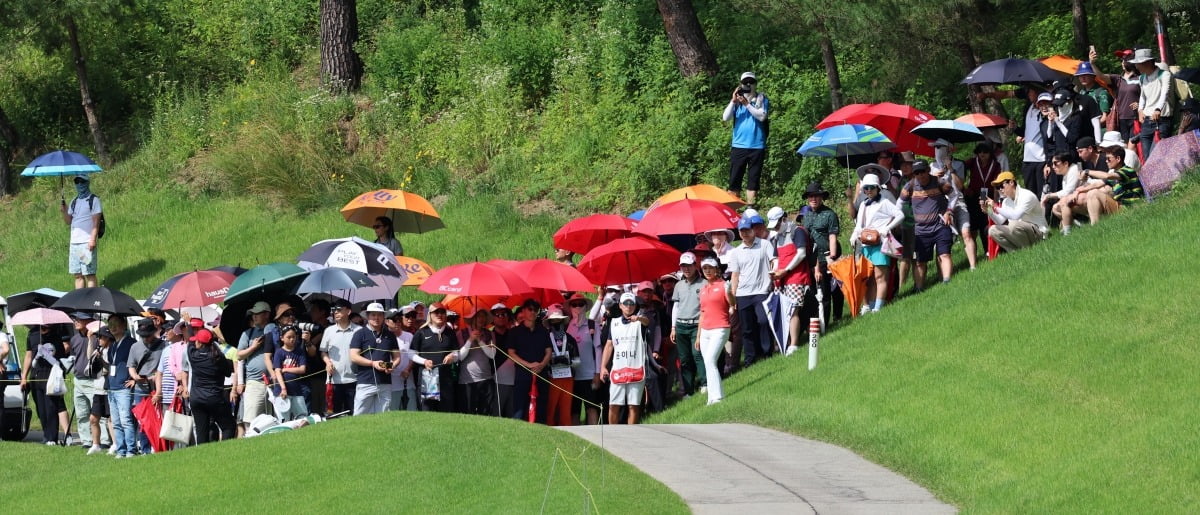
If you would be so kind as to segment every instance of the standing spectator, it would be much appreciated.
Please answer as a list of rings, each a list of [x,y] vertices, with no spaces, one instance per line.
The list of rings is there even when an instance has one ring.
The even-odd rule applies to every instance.
[[[720,369],[718,365],[718,360],[724,345],[730,334],[730,319],[735,311],[735,300],[731,290],[721,276],[718,263],[709,257],[700,263],[704,276],[700,299],[700,335],[693,348],[701,352],[705,363],[708,397],[707,404],[711,405],[721,401],[723,397]]]
[[[638,314],[637,297],[631,293],[623,293],[620,298],[620,308],[622,316],[612,319],[610,329],[610,338],[606,343],[602,359],[601,380],[611,380],[609,401],[611,406],[608,417],[609,424],[618,424],[620,420],[620,405],[628,408],[627,424],[636,424],[639,420],[644,392],[648,355],[647,328],[650,322],[647,318]]]
[[[188,400],[194,420],[193,428],[194,440],[197,445],[209,442],[213,424],[217,427],[220,440],[233,439],[236,434],[234,418],[223,390],[225,380],[233,371],[233,364],[215,344],[215,336],[208,328],[197,329],[189,339],[192,345],[187,346],[178,378],[177,394]]]
[[[73,179],[77,194],[68,207],[65,199],[59,207],[64,221],[71,228],[68,264],[69,272],[75,276],[75,289],[97,286],[97,247],[102,217],[102,201],[90,191],[90,179],[86,174],[80,174]]]
[[[830,195],[819,182],[814,181],[809,184],[804,194],[809,210],[803,217],[803,225],[813,240],[816,262],[814,277],[825,301],[825,314],[825,320],[841,319],[844,300],[840,288],[833,288],[832,277],[828,271],[828,263],[838,257],[838,246],[837,237],[840,231],[838,214],[823,203]],[[829,318],[831,305],[833,318]]]
[[[394,335],[384,327],[385,311],[382,304],[376,302],[368,305],[366,309],[367,325],[355,332],[351,339],[350,354],[357,381],[354,400],[353,415],[379,413],[387,410],[390,406],[391,389],[390,385],[392,368],[398,364],[401,358],[398,343]]]
[[[1048,233],[1043,206],[1031,191],[1017,185],[1015,176],[1010,172],[1002,172],[992,183],[999,191],[1003,200],[998,206],[992,198],[984,198],[984,207],[995,224],[989,230],[989,236],[1007,252],[1012,252],[1019,249],[1029,247],[1045,238]]]
[[[881,195],[877,176],[869,175],[863,178],[863,191],[869,196],[859,213],[851,239],[852,244],[862,243],[862,254],[869,259],[874,266],[874,275],[867,283],[866,304],[861,307],[861,313],[878,312],[883,306],[888,294],[888,279],[891,257],[882,251],[882,245],[890,232],[903,221],[903,214],[897,206]],[[866,241],[864,236],[874,230],[874,240]]]
[[[1044,121],[1044,108],[1048,108],[1053,98],[1051,94],[1031,88],[1021,88],[1028,101],[1026,105],[1025,114],[1021,124],[1015,127],[1017,133],[1016,142],[1023,145],[1021,170],[1025,187],[1040,197],[1043,191],[1045,178],[1044,169],[1047,158],[1045,150],[1045,136],[1041,129]]]
[[[950,184],[938,181],[930,176],[930,166],[924,161],[917,161],[913,167],[913,179],[905,185],[900,194],[900,208],[911,202],[915,221],[916,261],[914,280],[916,291],[922,291],[927,270],[927,263],[933,258],[935,248],[943,284],[950,281],[952,266],[950,255],[953,236],[950,226],[953,221],[953,213],[950,207],[958,201],[954,189]]]
[[[101,338],[96,334],[89,334],[80,343],[85,350],[81,358],[84,364],[83,371],[84,380],[91,381],[93,394],[88,400],[88,409],[85,414],[89,429],[86,433],[81,422],[78,429],[82,441],[86,434],[89,449],[86,454],[91,455],[103,453],[101,445],[105,438],[116,433],[110,419],[107,390],[100,386],[108,369],[104,360],[107,349],[113,342],[111,332],[104,331],[106,338]],[[76,375],[77,387],[80,373]],[[110,445],[114,450],[116,445]],[[76,406],[81,406],[77,401]]]
[[[458,360],[460,345],[454,329],[447,322],[447,308],[439,302],[430,305],[428,323],[414,334],[412,345],[413,356],[411,361],[426,371],[420,374],[418,384],[422,408],[427,411],[452,412],[456,411],[456,380],[451,366]]]
[[[240,363],[241,375],[238,387],[234,390],[242,397],[241,426],[242,431],[260,415],[271,413],[271,406],[267,386],[273,374],[269,366],[270,356],[266,351],[267,345],[266,327],[270,317],[271,309],[266,302],[258,301],[250,308],[251,326],[243,332],[238,343],[236,356]]]
[[[1173,104],[1175,97],[1172,73],[1159,67],[1151,49],[1137,49],[1129,62],[1135,66],[1140,74],[1139,80],[1140,92],[1137,104],[1139,112],[1138,117],[1142,125],[1141,131],[1139,136],[1142,144],[1142,160],[1148,160],[1153,149],[1155,137],[1166,138],[1172,135]]]
[[[597,363],[603,348],[597,344],[597,331],[593,321],[588,316],[589,300],[579,292],[567,299],[570,318],[567,324],[567,333],[574,338],[578,345],[580,361],[574,375],[574,394],[571,411],[574,426],[581,423],[598,424],[600,412],[599,406],[603,401],[597,394],[601,385]],[[580,420],[581,409],[586,415],[586,419]]]
[[[68,423],[64,395],[47,395],[46,380],[49,376],[53,367],[61,366],[59,361],[69,355],[63,343],[63,336],[50,326],[40,324],[37,331],[31,331],[27,337],[26,351],[22,366],[20,387],[24,392],[28,386],[32,389],[37,415],[42,426],[44,442],[48,445],[60,445],[65,443],[66,434],[61,435],[64,441],[60,441],[60,428],[65,433]]]
[[[540,400],[534,420],[544,420],[545,401],[548,397],[548,386],[542,381],[536,379],[549,364],[552,354],[549,338],[549,332],[536,320],[540,306],[535,300],[527,300],[521,307],[518,313],[518,324],[507,332],[505,347],[509,359],[515,363],[512,401],[513,405],[513,418],[520,420],[529,420],[530,393],[532,388],[537,387],[537,395]]]
[[[743,366],[749,366],[761,357],[766,357],[770,351],[771,338],[767,321],[767,316],[763,303],[771,288],[770,263],[775,257],[775,249],[764,240],[755,236],[755,226],[764,224],[760,217],[740,218],[737,227],[743,243],[730,253],[728,271],[732,274],[730,282],[735,297],[741,325],[744,357]],[[733,356],[735,363],[739,357],[735,352]]]
[[[415,378],[413,374],[411,346],[414,334],[417,328],[408,326],[405,322],[406,318],[415,319],[415,310],[408,306],[401,308],[388,310],[386,323],[387,327],[396,337],[400,352],[400,362],[393,367],[391,388],[392,392],[391,401],[389,407],[389,411],[417,411],[417,391],[415,385]]]
[[[133,344],[127,361],[128,371],[133,384],[132,389],[132,405],[136,406],[144,399],[151,396],[154,392],[154,385],[153,378],[158,366],[164,346],[163,342],[158,336],[158,329],[153,318],[145,318],[138,321],[138,326],[136,333],[142,340]],[[140,450],[143,454],[152,452],[149,439],[135,418],[134,423],[138,437],[138,443]]]
[[[555,261],[573,267],[577,266],[574,261],[575,253],[569,250],[563,249],[555,249]]]
[[[320,352],[320,346],[326,326],[330,326],[331,304],[324,299],[316,298],[308,302],[309,310],[308,314],[313,327],[307,327],[300,325],[302,333],[308,332],[308,337],[303,339],[303,346],[302,350],[306,356],[306,368],[303,381],[307,381],[309,393],[305,399],[307,412],[324,415],[327,411],[325,389],[328,378],[324,361]]]
[[[487,310],[479,309],[469,317],[459,336],[459,340],[463,342],[457,353],[457,360],[461,363],[459,370],[458,400],[465,413],[496,416],[498,412],[494,361],[496,350],[493,333],[488,329],[491,324],[490,314]]]
[[[991,188],[993,182],[1004,169],[996,159],[993,144],[986,142],[976,144],[974,151],[974,157],[965,162],[969,177],[969,181],[963,191],[965,205],[969,212],[970,225],[973,230],[972,237],[978,235],[982,240],[988,226],[986,215],[982,209],[983,204],[982,191]]]
[[[182,335],[184,323],[180,322],[166,331],[166,338],[168,342],[161,356],[155,376],[155,391],[153,396],[161,404],[161,411],[168,410],[173,403],[178,389],[178,382],[182,369],[183,354],[186,352],[187,344]],[[179,448],[181,444],[173,443],[174,448]]]
[[[733,232],[728,229],[716,229],[705,232],[705,236],[711,245],[711,250],[721,264],[728,264],[729,254],[734,248],[733,242],[734,238]]]
[[[800,331],[801,317],[807,309],[813,282],[812,278],[814,246],[808,233],[802,226],[788,221],[784,218],[774,247],[778,257],[774,270],[770,273],[782,297],[781,310],[787,310],[781,315],[788,327],[787,337],[789,341],[786,347],[789,354],[795,351],[800,341]]]
[[[70,339],[70,353],[75,359],[71,370],[74,376],[73,403],[76,424],[79,429],[80,441],[84,447],[94,447],[98,449],[102,442],[109,441],[110,435],[104,425],[98,425],[97,430],[103,429],[103,439],[93,439],[92,432],[84,430],[91,417],[93,398],[97,395],[105,395],[105,390],[102,386],[105,371],[103,367],[90,367],[89,342],[95,339],[88,331],[87,326],[92,320],[92,314],[78,312],[71,314],[75,330]]]
[[[1096,73],[1091,62],[1081,60],[1074,75],[1080,84],[1079,93],[1092,99],[1097,105],[1100,115],[1099,125],[1103,127],[1107,124],[1107,120],[1112,104],[1112,98],[1108,91],[1097,82]]]
[[[130,374],[128,363],[129,356],[135,341],[127,333],[127,322],[122,316],[111,316],[108,321],[108,329],[113,337],[114,343],[109,346],[106,356],[106,362],[110,368],[107,385],[110,416],[114,424],[113,446],[116,450],[114,454],[120,458],[138,455],[136,427],[132,415],[133,388],[135,384]],[[104,332],[99,333],[103,338]]]
[[[904,215],[904,222],[894,231],[894,235],[901,244],[904,252],[897,260],[897,272],[898,279],[896,284],[892,290],[897,292],[902,288],[914,267],[913,250],[916,246],[915,221],[910,203],[900,204],[897,198],[897,204]],[[913,178],[913,167],[915,163],[915,153],[907,151],[901,153],[901,160],[899,168],[902,182],[896,190],[898,194],[903,185]],[[842,299],[839,290],[834,301],[836,305],[836,309],[840,315]]]
[[[277,414],[280,421],[288,421],[297,419],[307,415],[306,401],[309,391],[309,384],[300,378],[306,369],[307,356],[305,351],[298,348],[297,344],[300,337],[300,329],[293,325],[280,328],[280,345],[275,351],[272,357],[272,363],[274,371],[275,394],[282,401],[277,404],[277,408],[286,405],[288,409],[281,409]]]
[[[1131,50],[1124,50],[1117,53],[1122,60],[1122,74],[1111,74],[1106,76],[1109,84],[1116,88],[1116,98],[1105,120],[1108,131],[1118,131],[1122,140],[1129,141],[1135,138],[1133,127],[1138,118],[1137,104],[1139,100],[1141,87],[1137,68],[1127,60],[1135,53]],[[1089,54],[1089,59],[1094,69],[1097,55],[1093,49]]]
[[[700,313],[699,295],[703,283],[696,266],[696,255],[690,252],[685,252],[680,256],[679,265],[681,278],[672,291],[672,299],[674,306],[672,313],[672,323],[669,338],[674,343],[679,355],[681,381],[683,386],[684,395],[689,396],[704,388],[706,384],[706,377],[702,356],[695,349]]]
[[[940,181],[947,183],[954,189],[952,197],[957,200],[950,202],[949,208],[952,212],[952,232],[956,231],[961,236],[970,271],[975,270],[977,263],[977,246],[972,227],[970,214],[963,200],[963,193],[967,176],[964,162],[953,158],[952,154],[955,149],[951,143],[944,139],[939,139],[930,144],[935,148],[935,160],[931,164],[931,174]]]
[[[513,405],[515,374],[515,363],[507,357],[507,339],[508,333],[512,326],[512,313],[504,303],[495,303],[490,310],[493,316],[493,324],[492,329],[498,349],[505,351],[498,354],[496,358],[497,367],[496,374],[496,379],[498,394],[498,412],[500,417],[507,418],[513,417],[514,405]]]
[[[765,156],[769,125],[768,120],[769,102],[766,96],[757,91],[757,78],[753,72],[744,72],[740,78],[740,85],[733,91],[731,100],[724,110],[722,117],[723,122],[733,120],[732,146],[730,162],[730,180],[728,190],[732,194],[740,196],[744,175],[746,180],[746,200],[749,205],[754,206]]]
[[[573,360],[578,354],[578,343],[566,332],[568,317],[560,303],[549,307],[547,311],[547,319],[549,327],[551,348],[550,375],[550,387],[548,391],[546,423],[551,426],[569,426],[573,423],[570,411],[572,396],[574,392],[574,372],[572,366]]]
[[[334,324],[324,331],[320,345],[321,355],[333,388],[333,396],[331,410],[334,414],[353,411],[356,385],[356,375],[352,369],[350,343],[354,335],[362,327],[351,322],[349,316],[353,307],[347,300],[339,299],[332,305]]]
[[[393,222],[391,218],[384,216],[378,216],[372,226],[376,236],[374,242],[388,248],[394,255],[403,256],[403,247],[396,237]]]

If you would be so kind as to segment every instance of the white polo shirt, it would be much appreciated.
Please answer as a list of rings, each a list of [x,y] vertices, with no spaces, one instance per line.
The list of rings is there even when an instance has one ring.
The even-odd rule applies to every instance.
[[[770,263],[775,257],[775,247],[763,238],[756,238],[752,245],[748,245],[744,242],[729,252],[728,271],[739,275],[737,290],[734,293],[735,297],[741,297],[757,295],[764,295],[770,292],[772,283],[769,273],[771,269]]]

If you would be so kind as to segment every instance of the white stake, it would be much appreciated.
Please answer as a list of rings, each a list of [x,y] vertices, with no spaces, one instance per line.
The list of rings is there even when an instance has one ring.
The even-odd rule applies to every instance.
[[[810,371],[816,369],[818,358],[818,343],[820,331],[820,318],[810,318],[809,332],[808,367]]]

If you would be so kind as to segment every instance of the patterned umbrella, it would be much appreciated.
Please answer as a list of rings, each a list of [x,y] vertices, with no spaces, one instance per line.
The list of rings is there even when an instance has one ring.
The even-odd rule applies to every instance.
[[[853,155],[873,153],[894,148],[897,146],[885,135],[877,129],[868,125],[851,124],[833,126],[820,130],[808,138],[797,151],[801,155],[812,157],[843,157]]]
[[[1200,161],[1200,131],[1190,131],[1183,134],[1163,139],[1154,145],[1150,156],[1146,159],[1138,173],[1147,197],[1151,198],[1166,192],[1178,181],[1182,174],[1196,166]]]
[[[376,218],[380,216],[386,216],[392,219],[394,231],[406,233],[422,233],[444,228],[444,225],[437,212],[427,200],[416,194],[399,190],[380,189],[361,194],[344,206],[340,211],[346,221],[369,227],[373,225]]]
[[[974,141],[981,141],[985,139],[983,133],[974,125],[954,120],[933,120],[922,124],[912,129],[912,133],[922,136],[930,140],[943,139],[952,143],[962,143]]]

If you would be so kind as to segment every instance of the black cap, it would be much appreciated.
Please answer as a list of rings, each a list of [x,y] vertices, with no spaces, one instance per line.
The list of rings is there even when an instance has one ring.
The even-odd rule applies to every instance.
[[[93,320],[96,318],[90,313],[81,311],[77,311],[70,314],[71,317],[78,320]]]
[[[913,166],[913,174],[924,172],[929,172],[930,168],[929,164],[924,160],[917,160]]]
[[[336,299],[332,304],[332,309],[352,309],[352,304],[348,300],[342,299]]]
[[[1095,139],[1091,137],[1082,137],[1077,140],[1076,148],[1088,148],[1095,147],[1096,145]]]
[[[138,321],[136,332],[139,336],[146,337],[155,334],[158,328],[157,327],[154,320],[149,318],[145,318]]]
[[[1180,111],[1195,113],[1200,113],[1200,103],[1194,98],[1189,98],[1181,103],[1179,107]]]
[[[115,337],[111,331],[107,327],[103,327],[98,330],[94,333],[98,337],[103,337],[108,339],[111,341],[115,341]]]

